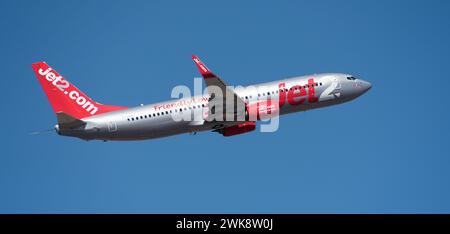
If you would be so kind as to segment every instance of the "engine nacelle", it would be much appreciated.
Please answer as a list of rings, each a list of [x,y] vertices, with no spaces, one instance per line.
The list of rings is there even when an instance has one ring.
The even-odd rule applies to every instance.
[[[222,129],[221,130],[222,135],[226,137],[233,136],[249,132],[254,131],[256,128],[256,123],[254,122],[245,122],[245,123],[233,126],[226,127]]]

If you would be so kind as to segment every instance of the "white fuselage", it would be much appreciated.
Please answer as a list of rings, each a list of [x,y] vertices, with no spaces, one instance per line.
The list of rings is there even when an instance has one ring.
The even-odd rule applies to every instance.
[[[136,140],[158,138],[179,134],[213,130],[218,128],[218,124],[215,120],[210,122],[204,120],[209,110],[208,96],[196,96],[191,98],[175,99],[163,102],[111,112],[81,119],[87,123],[83,130],[57,130],[60,135],[73,136],[88,140],[96,139],[103,140]],[[275,99],[279,101],[279,114],[281,115],[343,103],[352,100],[366,92],[370,87],[370,83],[357,79],[348,80],[349,74],[321,74],[293,78],[255,85],[244,89],[236,89],[235,93],[248,104],[254,103],[262,100]],[[188,115],[190,120],[178,120],[173,118],[174,113],[180,116],[181,111],[181,116]],[[219,127],[227,126],[226,122]],[[229,124],[237,124],[230,121]]]

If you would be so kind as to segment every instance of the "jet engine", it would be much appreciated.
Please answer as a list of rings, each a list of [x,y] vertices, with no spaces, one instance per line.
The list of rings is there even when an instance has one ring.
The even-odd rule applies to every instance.
[[[256,122],[252,122],[250,121],[244,123],[232,126],[226,127],[222,129],[219,130],[219,133],[226,137],[233,136],[249,132],[254,131],[256,128]]]

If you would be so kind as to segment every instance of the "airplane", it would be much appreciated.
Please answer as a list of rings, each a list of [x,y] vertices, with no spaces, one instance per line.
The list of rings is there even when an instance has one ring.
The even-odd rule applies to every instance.
[[[57,123],[54,128],[57,134],[64,136],[75,137],[85,140],[122,141],[153,139],[182,134],[189,134],[207,131],[216,132],[226,137],[235,136],[256,130],[256,122],[275,116],[321,108],[343,103],[353,100],[370,90],[372,86],[369,82],[356,78],[352,75],[339,73],[330,73],[302,76],[254,85],[250,88],[238,89],[232,89],[218,76],[213,73],[195,54],[191,56],[204,79],[208,91],[201,95],[134,107],[107,105],[96,102],[70,83],[45,62],[36,62],[31,65],[57,117]],[[234,105],[230,106],[224,104],[226,98],[232,98]],[[175,119],[174,115],[183,116],[183,120]]]

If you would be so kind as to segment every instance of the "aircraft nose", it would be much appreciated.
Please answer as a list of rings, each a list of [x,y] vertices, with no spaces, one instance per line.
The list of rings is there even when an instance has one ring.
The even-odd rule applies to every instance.
[[[364,93],[371,89],[372,88],[372,84],[370,82],[363,80],[357,80],[358,85],[361,89],[363,93]]]
[[[363,88],[365,91],[366,92],[372,88],[372,84],[371,83],[367,81],[363,81],[362,84],[363,82]]]

